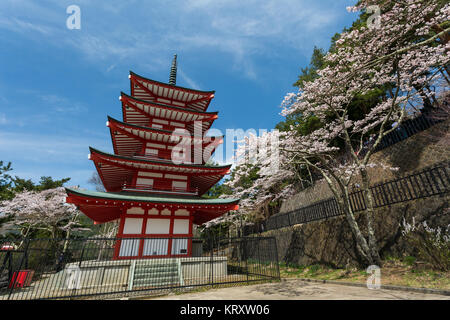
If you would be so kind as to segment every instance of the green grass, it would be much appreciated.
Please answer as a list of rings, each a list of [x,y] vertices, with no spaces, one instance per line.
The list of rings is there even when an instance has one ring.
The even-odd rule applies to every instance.
[[[413,257],[406,257],[402,259],[390,258],[384,260],[381,270],[381,284],[424,288],[428,288],[450,290],[450,272],[437,271],[423,265],[415,263],[418,261]],[[280,273],[282,278],[307,278],[321,280],[328,280],[359,283],[366,283],[368,276],[365,269],[350,268],[346,269],[342,268],[338,269],[316,264],[307,266],[286,265],[285,263],[280,263]]]

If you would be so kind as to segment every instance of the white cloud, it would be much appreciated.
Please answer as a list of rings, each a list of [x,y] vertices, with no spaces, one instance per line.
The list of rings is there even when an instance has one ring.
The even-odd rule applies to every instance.
[[[8,121],[5,114],[0,114],[0,124],[4,125],[8,123]]]
[[[339,17],[348,14],[344,5],[333,1],[314,2],[303,0],[270,0],[266,1],[254,0],[189,0],[182,2],[173,0],[144,2],[115,0],[96,2],[82,0],[78,1],[82,15],[82,30],[69,31],[64,27],[67,16],[65,9],[66,2],[53,0],[53,5],[41,6],[20,0],[21,6],[20,12],[28,19],[15,18],[18,13],[18,6],[12,6],[13,1],[7,1],[5,13],[0,15],[0,26],[16,32],[34,31],[40,33],[43,41],[49,41],[56,45],[70,46],[82,54],[88,59],[108,72],[118,64],[134,59],[155,68],[178,48],[187,53],[208,50],[229,56],[233,70],[250,79],[259,79],[260,67],[255,61],[258,57],[270,58],[278,55],[279,48],[297,50],[304,54],[309,54],[314,44],[329,44],[329,35],[325,31],[336,22]]]
[[[106,70],[106,72],[110,72],[111,71],[115,68],[117,64],[113,64],[109,66]]]
[[[11,31],[22,33],[36,32],[40,33],[44,35],[48,35],[50,34],[52,29],[44,25],[42,25],[35,23],[30,23],[30,22],[15,18],[9,18],[5,19],[1,19],[0,22],[0,28],[4,28],[7,29]]]
[[[67,98],[56,94],[38,94],[38,97],[54,111],[72,114],[76,114],[87,111],[87,109],[82,103],[75,101],[71,101]]]
[[[178,67],[177,70],[177,75],[180,75],[182,79],[186,82],[189,87],[195,89],[200,90],[201,88],[201,86],[195,81],[191,78],[186,75],[180,67]]]
[[[35,163],[54,163],[57,168],[59,164],[66,164],[86,160],[89,152],[89,146],[94,145],[98,148],[107,151],[111,148],[108,144],[108,140],[102,139],[95,139],[91,136],[80,137],[64,135],[54,135],[30,133],[4,132],[0,132],[0,153],[10,160],[15,159],[26,160]]]
[[[3,161],[11,161],[13,169],[12,175],[32,180],[38,183],[40,176],[50,176],[59,179],[71,176],[70,185],[80,185],[83,187],[89,187],[87,181],[95,170],[92,161],[88,160],[89,146],[93,146],[107,152],[112,152],[109,141],[104,138],[95,138],[91,135],[82,136],[54,135],[27,133],[5,132],[0,132],[0,152]]]

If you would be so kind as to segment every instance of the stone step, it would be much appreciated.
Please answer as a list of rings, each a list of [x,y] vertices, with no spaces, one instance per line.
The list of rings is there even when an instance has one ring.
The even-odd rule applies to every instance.
[[[178,268],[154,268],[150,269],[139,269],[134,271],[134,274],[156,274],[170,272],[178,272]]]
[[[174,277],[178,277],[178,270],[160,270],[162,271],[157,271],[135,272],[134,277],[135,279],[150,278],[157,278]]]
[[[176,265],[177,263],[177,261],[175,259],[167,260],[164,261],[163,259],[145,259],[136,262],[136,267],[145,266],[165,265]]]
[[[175,261],[166,261],[168,262],[144,263],[136,264],[134,271],[133,279],[132,283],[132,287],[157,287],[172,286],[176,286],[180,285],[179,268],[179,264]]]
[[[136,268],[137,270],[142,269],[147,269],[164,268],[177,268],[178,266],[179,265],[175,263],[167,264],[157,263],[159,264],[151,264],[143,265],[145,264],[137,265],[136,264]]]
[[[153,286],[162,286],[175,285],[179,285],[179,279],[135,279],[133,282],[133,287]]]
[[[182,283],[180,278],[179,269],[179,262],[176,260],[167,260],[165,261],[151,261],[143,263],[136,263],[133,272],[133,279],[130,285],[133,287],[154,287],[177,286]]]
[[[177,269],[179,265],[175,264],[150,264],[148,265],[136,265],[135,270],[144,270],[161,269]]]

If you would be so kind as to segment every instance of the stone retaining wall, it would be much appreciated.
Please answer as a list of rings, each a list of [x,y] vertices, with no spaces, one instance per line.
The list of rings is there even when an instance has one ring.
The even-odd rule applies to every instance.
[[[273,236],[277,239],[278,255],[279,261],[297,265],[326,264],[335,267],[358,266],[358,255],[352,233],[344,216],[340,216],[331,219],[295,225],[290,227],[264,232],[262,236]],[[409,247],[401,233],[401,224],[404,218],[410,222],[414,216],[416,222],[427,221],[430,226],[447,226],[450,222],[450,216],[446,211],[449,207],[450,195],[442,197],[438,196],[401,203],[377,209],[375,213],[375,231],[382,257],[408,255],[413,254],[414,248]],[[360,213],[356,215],[358,223],[365,234],[365,213]]]

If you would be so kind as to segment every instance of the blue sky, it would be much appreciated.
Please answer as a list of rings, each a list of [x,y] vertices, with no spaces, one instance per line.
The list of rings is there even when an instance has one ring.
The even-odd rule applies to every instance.
[[[216,90],[216,96],[207,111],[219,111],[219,117],[213,127],[225,133],[226,129],[272,129],[281,119],[279,105],[286,93],[294,91],[292,84],[296,81],[300,68],[307,66],[314,46],[328,48],[332,36],[356,20],[356,14],[347,12],[345,8],[356,1],[333,0],[307,1],[268,0],[186,0],[182,1],[88,0],[2,0],[0,10],[0,160],[11,161],[14,170],[11,174],[37,181],[42,175],[57,178],[72,177],[70,184],[93,189],[86,183],[95,168],[87,157],[90,146],[112,153],[109,130],[105,125],[107,115],[122,120],[119,98],[120,90],[129,93],[129,70],[146,77],[167,83],[173,54],[178,54],[178,70],[177,85],[203,90]],[[71,30],[66,27],[67,9],[72,4],[81,8],[81,30]]]

